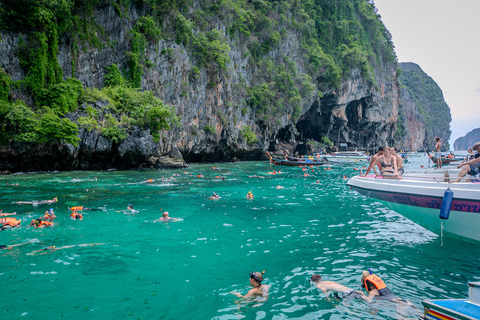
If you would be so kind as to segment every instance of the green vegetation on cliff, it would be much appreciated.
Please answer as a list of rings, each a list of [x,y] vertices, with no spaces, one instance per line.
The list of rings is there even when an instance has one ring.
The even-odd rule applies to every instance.
[[[75,144],[78,128],[67,116],[85,102],[85,89],[75,78],[76,62],[80,51],[115,46],[95,17],[95,9],[112,5],[119,16],[132,26],[128,33],[129,47],[120,70],[115,66],[101,66],[110,70],[105,79],[105,88],[97,92],[103,99],[108,99],[110,113],[95,114],[90,108],[87,115],[78,119],[78,124],[90,130],[99,130],[106,136],[114,140],[124,139],[130,127],[150,128],[154,139],[159,140],[160,129],[167,129],[178,121],[173,107],[167,107],[150,92],[140,92],[145,71],[154,65],[146,57],[146,48],[150,45],[157,48],[159,41],[174,41],[185,49],[195,65],[189,75],[197,79],[202,67],[208,75],[208,88],[216,88],[216,83],[232,81],[231,76],[238,76],[234,71],[238,66],[232,66],[230,53],[232,44],[245,49],[243,55],[256,80],[247,85],[240,77],[238,90],[243,90],[244,101],[238,101],[236,107],[241,108],[243,114],[246,107],[252,108],[258,120],[271,128],[278,128],[281,115],[296,121],[300,115],[303,103],[315,94],[338,88],[342,80],[348,77],[353,69],[359,69],[372,87],[376,85],[374,69],[384,63],[396,63],[391,37],[381,21],[372,2],[367,0],[230,0],[206,1],[184,0],[3,0],[0,6],[0,31],[21,32],[22,38],[17,49],[17,55],[26,74],[25,78],[14,83],[4,72],[0,72],[0,121],[7,124],[1,130],[0,143],[16,141],[40,142],[61,140]],[[59,41],[68,42],[72,59],[72,78],[66,79],[58,61]],[[298,55],[294,60],[283,55],[292,36],[299,40]],[[12,99],[11,90],[17,90],[32,97],[32,106]],[[138,6],[145,15],[129,22],[129,10]],[[247,132],[242,132],[250,144],[256,139]],[[172,55],[173,49],[163,49],[161,54]],[[89,89],[88,95],[92,100],[96,95]],[[272,51],[281,52],[273,59]],[[43,127],[51,123],[53,129]]]
[[[413,63],[400,63],[401,73],[399,79],[400,84],[407,89],[412,99],[414,99],[419,112],[424,117],[426,130],[424,145],[428,150],[433,150],[435,144],[434,140],[437,136],[442,138],[443,145],[442,149],[447,150],[449,149],[448,141],[451,134],[450,125],[451,119],[450,109],[444,99],[442,91],[436,82],[429,76],[417,65]],[[399,121],[401,130],[404,130],[402,125],[404,121],[400,117]]]

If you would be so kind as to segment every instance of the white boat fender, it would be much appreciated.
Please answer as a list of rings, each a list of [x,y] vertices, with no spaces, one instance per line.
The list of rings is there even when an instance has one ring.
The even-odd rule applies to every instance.
[[[440,219],[447,219],[449,218],[450,210],[452,204],[453,198],[453,191],[449,190],[451,189],[449,187],[445,192],[443,198],[439,216]]]

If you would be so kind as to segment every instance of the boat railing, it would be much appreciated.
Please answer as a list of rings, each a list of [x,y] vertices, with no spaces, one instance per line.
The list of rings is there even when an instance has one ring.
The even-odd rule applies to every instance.
[[[444,172],[432,173],[407,173],[401,176],[394,176],[393,180],[405,180],[424,181],[428,182],[428,181],[440,183],[454,183],[453,181],[458,179],[457,175],[451,177],[449,172],[445,170]],[[384,177],[380,174],[375,174],[374,178],[381,179]],[[360,176],[363,176],[363,170],[360,171]]]

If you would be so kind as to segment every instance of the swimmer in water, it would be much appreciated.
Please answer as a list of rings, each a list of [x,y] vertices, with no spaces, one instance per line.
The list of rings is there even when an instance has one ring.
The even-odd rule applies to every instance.
[[[44,252],[45,254],[56,250],[66,249],[76,247],[84,247],[100,245],[104,245],[106,243],[87,243],[85,244],[71,245],[59,247],[51,246],[49,246],[45,248],[31,252],[32,253],[27,253],[27,255],[32,255],[43,251],[47,251],[48,249],[48,252]]]
[[[349,298],[362,299],[366,299],[362,292],[355,290],[345,286],[333,281],[323,281],[321,276],[319,274],[315,274],[311,276],[311,280],[315,285],[319,289],[324,293],[326,293],[330,291],[335,292],[335,296],[342,299]]]
[[[132,204],[128,204],[127,207],[127,209],[122,211],[115,211],[118,212],[123,212],[125,214],[135,214],[139,212],[138,210],[134,210]]]
[[[261,272],[253,272],[253,271],[249,274],[250,278],[250,285],[254,287],[248,291],[248,293],[242,296],[240,293],[236,292],[230,292],[234,295],[238,297],[246,299],[247,298],[254,296],[268,296],[268,294],[270,287],[269,285],[262,285],[264,271],[260,273]]]
[[[12,250],[14,247],[24,245],[38,241],[39,240],[30,240],[30,241],[23,243],[16,244],[12,245],[0,245],[0,249],[3,249]]]
[[[169,217],[169,213],[165,211],[164,213],[163,211],[162,217],[154,221],[154,223],[159,222],[177,221],[179,220],[176,218]]]
[[[21,220],[16,219],[16,218],[7,217],[5,218],[0,218],[0,224],[2,225],[1,230],[8,229],[6,228],[11,228],[15,227],[20,226]]]
[[[276,189],[284,189],[284,187],[279,185],[278,185],[277,184]]]
[[[43,220],[52,222],[56,217],[56,215],[54,213],[53,208],[50,208],[50,210],[45,212],[44,217],[43,215]]]
[[[83,220],[83,215],[82,215],[79,213],[75,211],[74,211],[70,214],[70,218],[73,220]]]
[[[217,193],[213,192],[213,196],[210,197],[209,200],[216,200],[220,199],[220,197]]]
[[[251,190],[247,193],[247,198],[253,198],[254,196]]]
[[[5,213],[1,212],[4,210],[0,210],[0,216],[6,216],[13,215],[17,215],[17,213],[16,212],[10,213]]]
[[[36,206],[40,204],[49,204],[53,203],[58,202],[57,196],[51,200],[32,201],[19,201],[15,203],[18,204],[30,204]]]
[[[33,219],[30,224],[30,226],[34,226],[36,228],[40,228],[51,227],[53,225],[52,223],[47,221],[43,221],[42,218],[37,218],[39,219]]]
[[[388,289],[386,285],[381,278],[374,274],[369,271],[363,271],[361,279],[362,287],[366,289],[369,294],[368,295],[367,301],[370,302],[374,299],[383,300],[388,300],[396,302],[400,302],[406,304],[412,304],[408,300],[402,299]]]

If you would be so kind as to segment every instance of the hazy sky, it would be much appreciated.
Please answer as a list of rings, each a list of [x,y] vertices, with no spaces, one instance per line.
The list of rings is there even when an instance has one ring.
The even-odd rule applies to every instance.
[[[450,107],[452,118],[451,127],[452,133],[450,142],[451,150],[455,140],[480,126],[480,0],[373,0],[383,22],[392,35],[394,45],[399,62],[414,62],[440,86],[446,102]]]

